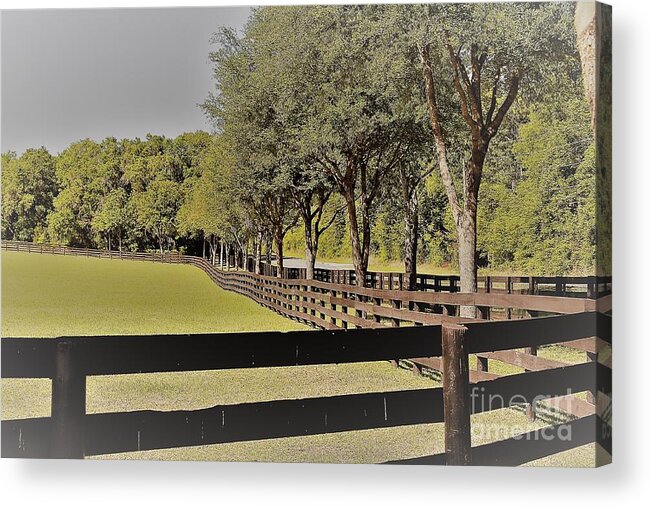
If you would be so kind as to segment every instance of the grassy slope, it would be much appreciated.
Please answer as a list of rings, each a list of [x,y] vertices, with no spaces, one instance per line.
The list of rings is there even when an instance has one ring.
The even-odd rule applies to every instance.
[[[34,254],[2,253],[2,336],[51,336],[64,335],[180,333],[302,329],[300,325],[262,308],[245,298],[221,290],[196,268],[124,261],[57,257]],[[392,368],[387,362],[352,365],[331,365],[307,367],[110,376],[88,378],[88,412],[112,412],[146,409],[162,410],[203,408],[221,404],[429,387],[435,385],[431,380]],[[248,461],[377,462],[443,451],[443,424],[432,424],[354,432],[122,454],[108,457],[138,459],[198,459]],[[3,379],[2,384],[2,419],[48,416],[50,411],[50,382],[46,380],[23,380]],[[530,423],[516,411],[505,410],[473,416],[474,444],[504,438],[510,434],[540,427],[541,423]],[[546,465],[591,466],[594,462],[592,445],[578,450],[544,459]],[[480,435],[479,430],[498,428],[503,432],[496,435]]]
[[[48,337],[62,335],[144,334],[219,332],[233,332],[249,330],[286,330],[305,329],[301,325],[262,308],[249,299],[219,289],[197,268],[185,265],[167,265],[141,262],[2,252],[2,335],[10,336]]]

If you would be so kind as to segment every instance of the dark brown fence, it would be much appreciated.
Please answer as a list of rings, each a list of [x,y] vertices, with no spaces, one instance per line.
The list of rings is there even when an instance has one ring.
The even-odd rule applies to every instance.
[[[396,287],[392,274],[383,274],[382,289],[350,285],[350,279],[345,277],[334,282],[296,278],[280,279],[271,275],[259,275],[246,271],[222,270],[202,258],[171,253],[114,252],[99,250],[15,242],[2,242],[2,249],[50,254],[190,264],[202,270],[220,287],[246,296],[283,316],[320,329],[332,330],[352,328],[361,329],[383,329],[387,327],[438,325],[445,323],[462,324],[481,320],[458,317],[460,306],[472,305],[478,307],[483,320],[512,320],[512,329],[518,329],[518,320],[541,316],[610,310],[611,296],[603,296],[598,299],[560,296],[545,296],[510,292],[502,288],[492,288],[490,292],[468,293],[413,291],[385,288]],[[566,366],[563,362],[538,357],[536,345],[522,345],[525,350],[487,350],[477,354],[477,369],[470,372],[471,381],[493,380],[500,376],[489,371],[489,360],[498,361],[529,371],[539,371]],[[594,399],[589,395],[587,401],[573,396],[555,397],[546,402],[543,408],[579,416],[594,413]],[[595,361],[601,343],[594,336],[568,341],[562,345],[584,352],[588,361]],[[442,371],[441,358],[411,355],[409,361],[400,363],[411,367],[416,374],[424,370]],[[530,411],[531,418],[536,416],[533,406]],[[397,356],[392,362],[398,366]],[[512,283],[518,280],[514,277],[510,277]]]
[[[612,277],[580,276],[573,277],[555,276],[490,276],[478,276],[478,292],[511,294],[549,295],[571,297],[587,297],[593,299],[611,294],[612,288]],[[460,277],[456,275],[419,274],[416,277],[416,290],[436,292],[460,292]],[[375,272],[371,271],[366,274],[365,286],[370,288],[394,290],[406,290],[407,282],[403,272]],[[356,285],[356,275],[354,270],[344,269],[331,269],[315,268],[314,277],[317,281],[348,285]],[[306,269],[284,267],[282,279],[306,279]],[[262,261],[261,273],[267,276],[277,277],[278,267]],[[246,270],[254,273],[254,261],[249,259]]]
[[[478,292],[498,294],[521,294],[584,298],[596,298],[610,295],[612,290],[612,277],[585,276],[581,277],[545,276],[491,276],[478,276]],[[182,262],[186,258],[200,259],[200,257],[182,255],[177,252],[157,253],[123,252],[49,245],[14,241],[2,241],[2,248],[8,250],[53,253],[64,255],[84,255],[96,257],[145,259],[163,262]],[[460,291],[458,275],[443,275],[418,273],[416,279],[416,291],[445,292],[455,293]],[[384,290],[406,290],[406,281],[403,273],[395,272],[371,272],[366,274],[365,287]],[[341,285],[356,285],[355,271],[346,269],[327,269],[317,268],[314,272],[314,280]],[[285,267],[281,278],[291,280],[307,278],[306,269]],[[261,275],[277,278],[278,270],[277,266],[261,261]],[[254,260],[250,256],[242,266],[243,271],[254,272]],[[227,271],[238,269],[234,258],[229,258],[225,266]]]
[[[408,459],[399,463],[425,463],[514,465],[596,441],[610,453],[610,424],[595,413],[566,423],[572,438],[550,438],[540,431],[473,448],[470,444],[470,414],[504,408],[516,399],[520,403],[589,391],[597,398],[611,397],[610,370],[600,363],[590,362],[497,378],[470,384],[467,355],[575,341],[598,336],[601,342],[611,344],[610,317],[593,312],[509,322],[491,321],[414,327],[327,331],[218,334],[210,335],[71,337],[54,339],[2,338],[2,374],[4,378],[52,378],[52,417],[2,421],[2,457],[54,457],[77,458],[102,454],[286,437],[440,422],[445,423],[445,454]],[[86,414],[86,377],[96,375],[351,363],[417,357],[436,358],[442,361],[443,387],[439,388],[224,405],[201,410],[164,412],[156,411]]]

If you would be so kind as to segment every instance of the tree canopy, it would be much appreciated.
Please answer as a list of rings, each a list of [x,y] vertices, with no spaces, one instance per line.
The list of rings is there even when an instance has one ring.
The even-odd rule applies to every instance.
[[[173,139],[151,134],[142,139],[79,140],[54,157],[43,148],[2,155],[2,233],[5,238],[56,242],[79,246],[208,252],[213,261],[228,254],[242,260],[251,252],[259,269],[262,254],[274,252],[279,267],[286,253],[305,256],[310,279],[318,256],[353,262],[358,282],[362,284],[371,259],[403,262],[410,288],[414,286],[418,264],[460,267],[463,290],[475,290],[477,267],[533,275],[594,274],[597,242],[596,149],[589,101],[585,98],[571,5],[564,3],[379,5],[256,7],[242,32],[226,27],[216,30],[211,58],[215,87],[202,106],[215,131],[185,133]]]

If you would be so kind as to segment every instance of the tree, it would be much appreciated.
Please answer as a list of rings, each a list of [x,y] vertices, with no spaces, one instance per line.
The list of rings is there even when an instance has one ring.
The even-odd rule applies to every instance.
[[[167,249],[174,245],[177,228],[176,218],[182,199],[182,193],[178,184],[172,181],[162,179],[151,182],[146,191],[135,194],[132,198],[138,225],[148,234],[152,235],[156,240],[161,254]]]
[[[37,149],[29,149],[19,158],[13,153],[6,153],[2,155],[2,236],[6,239],[12,239],[26,241],[41,239],[48,214],[52,211],[54,199],[58,191],[55,174],[55,160],[44,147]]]
[[[439,168],[457,230],[461,286],[462,292],[477,292],[477,208],[483,168],[491,142],[497,134],[525,79],[539,86],[542,73],[555,61],[565,60],[570,52],[565,35],[571,16],[567,5],[559,4],[465,4],[461,5],[432,6],[436,25],[443,28],[429,30],[419,48],[428,113],[436,149]],[[451,165],[449,150],[449,141],[440,107],[440,95],[452,93],[433,69],[435,65],[448,67],[459,112],[466,125],[469,143],[462,169],[461,196]],[[462,316],[475,317],[475,307],[462,307]]]
[[[199,168],[201,174],[178,213],[178,229],[185,233],[199,233],[209,242],[211,262],[215,265],[218,252],[219,243],[232,242],[240,245],[244,239],[241,235],[245,221],[242,208],[231,192],[231,180],[236,160],[234,154],[233,147],[225,136],[216,136],[205,150]]]
[[[486,194],[480,205],[481,249],[488,254],[492,265],[500,265],[510,270],[535,275],[572,275],[594,266],[595,256],[595,151],[590,126],[590,113],[577,85],[567,91],[566,99],[561,102],[539,102],[531,107],[527,115],[527,120],[520,125],[517,137],[512,148],[523,174],[519,182],[512,188],[499,181],[489,182],[485,189]]]
[[[321,172],[307,171],[300,171],[295,176],[295,182],[291,192],[303,223],[306,260],[306,277],[309,281],[314,278],[315,265],[318,252],[320,239],[324,232],[330,228],[341,215],[343,207],[335,205],[334,209],[328,210],[328,203],[333,202],[332,197],[334,190],[332,184],[322,177]]]
[[[373,210],[382,191],[385,179],[404,154],[408,144],[404,137],[405,127],[412,119],[410,110],[403,115],[396,106],[397,97],[387,85],[386,77],[375,64],[372,57],[380,41],[379,37],[368,33],[367,17],[376,18],[380,10],[375,6],[319,6],[265,9],[265,16],[285,18],[285,26],[293,26],[291,37],[285,31],[283,40],[278,40],[279,49],[274,64],[284,78],[277,109],[281,111],[282,124],[291,124],[295,150],[307,167],[316,166],[332,182],[344,201],[350,232],[351,249],[357,284],[361,286],[365,284],[371,245],[371,223]],[[311,241],[306,235],[306,245]]]
[[[254,34],[258,28],[254,21],[250,21],[245,34],[239,38],[231,30],[225,29],[214,36],[220,48],[210,55],[214,64],[218,93],[209,97],[202,106],[215,124],[232,143],[237,160],[233,168],[231,194],[246,206],[252,219],[250,224],[257,229],[261,226],[268,229],[274,244],[279,277],[283,276],[284,254],[284,239],[288,231],[296,224],[297,218],[290,192],[291,180],[288,175],[288,160],[282,152],[286,133],[279,127],[275,104],[277,87],[274,82],[276,75],[265,72],[264,43],[258,44]],[[258,244],[261,231],[257,230]],[[240,248],[244,245],[237,241]]]
[[[575,18],[576,39],[582,65],[584,92],[590,108],[593,132],[596,143],[596,158],[598,167],[596,172],[597,206],[595,218],[597,224],[596,273],[602,276],[611,274],[612,252],[612,193],[611,189],[612,169],[612,12],[611,6],[595,2],[576,2]]]
[[[423,183],[436,167],[433,163],[428,166],[424,164],[423,160],[404,160],[398,165],[397,173],[400,184],[404,221],[403,244],[403,258],[408,290],[416,290],[417,266],[419,227],[419,208],[420,194],[423,190]]]
[[[94,236],[91,225],[94,214],[99,209],[102,196],[114,188],[116,163],[119,167],[119,161],[113,158],[106,160],[102,152],[102,145],[87,139],[72,144],[57,156],[56,167],[57,182],[61,190],[54,201],[54,209],[48,217],[48,235],[55,241],[75,246],[95,247]],[[111,149],[111,156],[115,154]]]
[[[118,250],[122,252],[122,243],[126,233],[134,226],[134,214],[131,203],[126,192],[123,188],[117,188],[105,196],[102,201],[99,209],[92,219],[91,225],[94,231],[105,237],[108,251],[112,249],[112,239],[115,238],[118,244]]]

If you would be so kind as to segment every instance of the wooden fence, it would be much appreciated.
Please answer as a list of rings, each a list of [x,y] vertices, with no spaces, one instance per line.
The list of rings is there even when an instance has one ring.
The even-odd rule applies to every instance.
[[[595,299],[612,294],[612,278],[591,276],[576,277],[548,276],[491,276],[478,276],[478,292],[497,294],[517,294],[540,295]],[[201,259],[200,257],[188,256],[174,252],[157,253],[123,252],[61,246],[14,241],[2,241],[2,248],[6,250],[51,253],[66,255],[83,255],[96,257],[127,258],[165,262],[190,262],[186,259]],[[458,275],[440,275],[418,273],[416,279],[416,287],[418,291],[455,293],[460,291]],[[405,290],[406,284],[404,273],[394,272],[371,272],[366,274],[365,287],[384,290]],[[355,271],[346,269],[328,269],[316,268],[314,272],[314,280],[341,285],[356,285]],[[284,267],[282,279],[306,279],[306,269]],[[277,278],[278,267],[272,264],[261,261],[262,276]],[[241,268],[245,271],[254,272],[254,260],[250,256]],[[232,257],[226,261],[227,271],[236,270],[236,262]]]
[[[248,297],[283,316],[323,330],[400,328],[406,326],[453,324],[468,324],[482,320],[459,317],[459,307],[468,305],[477,306],[483,320],[510,320],[510,329],[516,330],[528,325],[523,319],[542,316],[588,312],[610,312],[611,296],[603,296],[598,299],[509,293],[497,290],[475,294],[447,292],[409,291],[384,288],[359,287],[347,283],[337,283],[297,278],[281,279],[271,275],[260,275],[245,271],[220,270],[206,259],[174,253],[157,253],[119,252],[14,242],[2,242],[2,249],[62,255],[76,255],[106,258],[189,264],[201,269],[220,287]],[[489,361],[499,361],[526,371],[541,371],[567,366],[564,362],[538,357],[536,344],[522,345],[525,350],[515,350],[520,346],[482,351],[477,354],[477,368],[469,373],[472,382],[498,379],[499,375],[489,370]],[[594,413],[594,399],[590,394],[586,400],[571,396],[552,397],[542,408],[578,416]],[[604,344],[593,335],[566,341],[562,345],[585,353],[586,361],[595,362]],[[396,366],[400,359],[410,359],[400,364],[411,366],[415,374],[425,370],[443,371],[440,357],[411,355],[390,358]],[[530,416],[535,418],[535,407],[531,407]]]
[[[572,297],[586,297],[595,299],[612,293],[612,277],[580,276],[569,277],[559,276],[489,276],[478,276],[478,292],[509,294],[549,295]],[[438,292],[460,292],[460,277],[456,275],[443,275],[418,273],[416,277],[416,290]],[[370,288],[394,290],[406,290],[407,281],[403,272],[375,272],[371,271],[366,274],[365,286]],[[356,275],[354,270],[315,268],[313,277],[318,281],[348,285],[356,285]],[[282,279],[306,279],[306,268],[284,267]],[[277,277],[278,269],[276,265],[261,262],[261,273],[267,276]],[[246,271],[254,272],[254,261],[250,258],[246,264]],[[228,265],[236,266],[234,262]]]
[[[566,423],[565,438],[554,436],[557,426],[472,448],[470,441],[470,414],[504,408],[516,399],[520,403],[590,390],[595,397],[611,397],[610,370],[596,361],[469,383],[468,355],[579,340],[597,336],[605,343],[611,343],[610,318],[592,311],[575,314],[510,322],[491,321],[416,327],[327,331],[312,331],[164,336],[65,337],[56,339],[2,338],[2,374],[4,378],[52,378],[52,417],[2,421],[2,457],[34,457],[79,458],[104,454],[277,438],[441,422],[445,424],[445,454],[406,459],[395,463],[435,463],[457,465],[516,465],[596,441],[607,451],[611,451],[610,424],[596,413]],[[86,377],[94,375],[128,374],[350,363],[414,357],[439,358],[442,362],[443,386],[439,388],[224,405],[198,410],[165,412],[155,411],[86,414]]]

